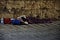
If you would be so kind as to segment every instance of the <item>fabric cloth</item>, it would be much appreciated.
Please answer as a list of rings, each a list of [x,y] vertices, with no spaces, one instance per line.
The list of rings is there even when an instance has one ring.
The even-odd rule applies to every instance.
[[[28,24],[28,22],[23,22],[26,24]]]
[[[1,18],[1,24],[4,24],[4,18]]]
[[[11,19],[9,18],[4,18],[4,24],[11,24]]]
[[[16,19],[15,20],[11,20],[11,22],[13,25],[17,25],[21,24],[21,21]]]

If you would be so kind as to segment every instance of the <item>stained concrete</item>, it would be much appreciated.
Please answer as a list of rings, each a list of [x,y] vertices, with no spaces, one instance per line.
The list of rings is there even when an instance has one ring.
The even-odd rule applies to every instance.
[[[30,25],[32,24],[26,25],[14,25],[4,24],[0,24],[0,40],[59,40],[60,38],[60,21],[58,21],[56,22],[43,24],[34,24]]]

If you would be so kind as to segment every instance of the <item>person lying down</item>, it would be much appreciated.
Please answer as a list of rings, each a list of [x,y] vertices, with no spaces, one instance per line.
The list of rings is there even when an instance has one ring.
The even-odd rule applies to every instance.
[[[27,19],[26,21],[26,16],[24,15],[20,15],[22,16],[16,17],[18,18],[16,19],[21,21],[21,24],[28,24]]]

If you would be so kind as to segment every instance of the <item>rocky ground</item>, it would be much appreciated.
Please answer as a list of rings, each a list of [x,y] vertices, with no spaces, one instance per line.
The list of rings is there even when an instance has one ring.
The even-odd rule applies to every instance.
[[[32,24],[26,25],[14,25],[4,24],[0,24],[0,40],[59,40],[60,38],[60,21],[58,21],[56,22],[43,24],[34,24],[30,25]]]

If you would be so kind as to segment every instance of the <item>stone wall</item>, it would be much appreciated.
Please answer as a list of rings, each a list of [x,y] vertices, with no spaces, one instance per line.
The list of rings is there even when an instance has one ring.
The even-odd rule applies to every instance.
[[[27,1],[27,0],[24,1],[24,0],[21,0],[20,1],[18,0],[18,1],[11,1],[11,0],[8,1],[3,1],[1,2],[3,8],[3,6],[6,6],[7,9],[8,9],[8,12],[6,14],[12,14],[13,16],[8,16],[8,17],[15,17],[16,18],[16,17],[24,14],[24,15],[27,15],[28,16],[29,14],[32,14],[34,16],[34,15],[39,15],[40,16],[40,18],[58,18],[58,16],[60,16],[59,14],[59,12],[56,11],[58,9],[60,10],[60,6],[58,6],[59,5],[57,0],[41,0],[40,1],[38,0],[38,1],[35,0],[35,1],[33,0],[33,1],[29,0]],[[5,14],[3,13],[3,15]],[[58,5],[57,4],[58,4]]]

